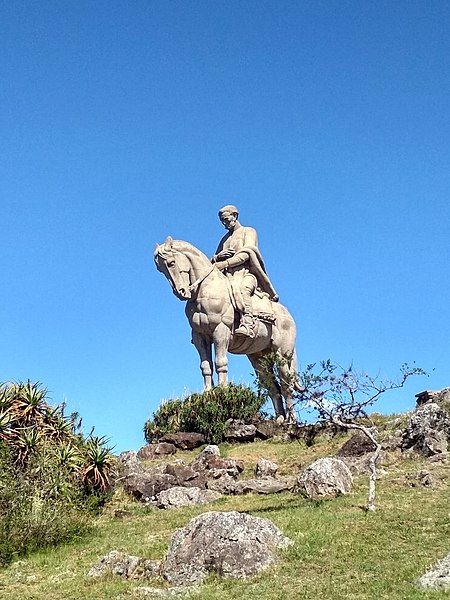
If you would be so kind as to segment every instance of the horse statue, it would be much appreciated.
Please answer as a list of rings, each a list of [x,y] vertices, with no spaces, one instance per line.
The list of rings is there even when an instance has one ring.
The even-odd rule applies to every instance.
[[[296,422],[293,400],[293,390],[302,391],[298,378],[295,344],[296,331],[295,322],[286,308],[278,302],[271,302],[267,297],[255,298],[262,309],[257,320],[254,338],[233,334],[239,322],[233,302],[228,278],[199,250],[190,243],[168,237],[164,244],[156,245],[154,256],[157,269],[165,275],[171,285],[174,294],[181,300],[186,302],[185,312],[192,329],[192,342],[199,353],[205,391],[211,389],[214,384],[212,346],[214,346],[214,361],[219,385],[224,386],[228,384],[228,352],[235,354],[246,354],[272,400],[277,418],[281,416],[289,422]],[[275,376],[273,363],[267,367],[267,356],[278,356],[277,365],[280,382]]]

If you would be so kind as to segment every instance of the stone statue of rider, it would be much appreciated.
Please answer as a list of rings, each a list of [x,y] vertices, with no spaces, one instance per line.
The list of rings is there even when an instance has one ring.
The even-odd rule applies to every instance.
[[[241,225],[238,220],[238,209],[233,205],[227,205],[219,210],[219,219],[227,230],[227,234],[221,239],[215,254],[211,260],[220,270],[224,272],[231,282],[232,291],[236,305],[241,314],[240,324],[234,333],[254,338],[256,322],[252,307],[252,296],[257,288],[268,296],[270,300],[277,302],[279,298],[275,291],[267,274],[258,246],[257,234],[255,229]]]

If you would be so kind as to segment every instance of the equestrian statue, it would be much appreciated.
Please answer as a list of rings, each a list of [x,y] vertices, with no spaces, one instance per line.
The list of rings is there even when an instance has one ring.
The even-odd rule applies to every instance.
[[[214,349],[214,363],[219,385],[228,385],[228,353],[247,355],[256,373],[272,399],[276,416],[285,418],[289,422],[296,422],[293,400],[293,391],[303,391],[298,379],[297,360],[295,347],[296,329],[295,322],[286,308],[281,304],[269,278],[258,246],[257,233],[253,228],[242,226],[238,220],[238,209],[233,205],[228,205],[219,210],[219,218],[227,231],[211,260],[190,243],[168,237],[164,243],[156,246],[154,257],[157,269],[165,275],[171,285],[174,294],[181,300],[186,301],[186,314],[192,329],[192,341],[199,354],[205,390],[209,390],[214,385],[213,374],[213,345]],[[274,371],[274,364],[268,364],[267,356],[277,362],[278,381]]]

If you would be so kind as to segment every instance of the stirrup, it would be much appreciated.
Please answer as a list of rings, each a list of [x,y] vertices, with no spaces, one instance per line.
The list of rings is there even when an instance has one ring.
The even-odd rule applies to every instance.
[[[253,316],[249,315],[243,315],[239,327],[235,330],[235,334],[242,335],[252,338],[256,337],[255,336],[255,320]]]

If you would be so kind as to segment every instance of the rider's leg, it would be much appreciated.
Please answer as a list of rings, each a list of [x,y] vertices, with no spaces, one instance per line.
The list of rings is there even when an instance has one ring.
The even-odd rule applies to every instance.
[[[255,337],[255,326],[256,324],[252,306],[252,296],[256,287],[255,278],[251,275],[247,275],[244,279],[240,289],[243,302],[243,310],[239,327],[236,329],[235,333],[245,335],[251,337]]]

